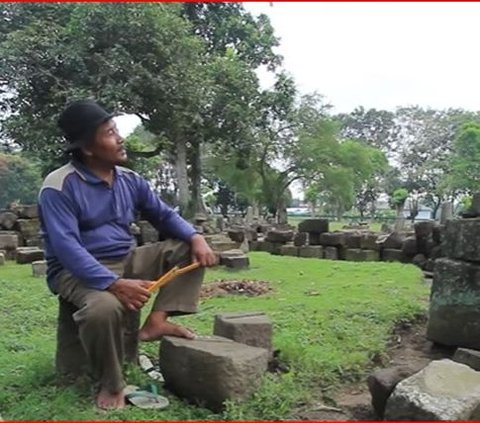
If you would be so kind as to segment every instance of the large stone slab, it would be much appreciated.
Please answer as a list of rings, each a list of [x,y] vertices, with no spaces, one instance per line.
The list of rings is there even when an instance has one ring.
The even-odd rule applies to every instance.
[[[281,253],[281,255],[286,256],[291,256],[298,257],[299,249],[300,248],[294,245],[282,245],[280,249]]]
[[[2,227],[7,230],[9,230],[13,228],[18,218],[16,214],[12,212],[8,211],[3,211],[1,212],[0,213],[0,227]]]
[[[298,232],[304,232],[320,234],[329,231],[329,221],[326,219],[306,219],[298,224]]]
[[[12,211],[16,214],[21,218],[28,219],[34,219],[39,217],[38,210],[38,206],[34,204],[32,205],[18,205],[12,208]]]
[[[320,243],[324,246],[332,246],[336,247],[345,246],[346,244],[346,234],[342,232],[330,232],[328,233],[322,233],[320,236]]]
[[[14,234],[10,232],[6,233],[4,232],[0,232],[0,248],[2,249],[9,250],[13,250],[17,248],[19,244],[18,239],[18,235]]]
[[[220,337],[199,337],[193,340],[175,337],[164,337],[161,342],[160,349],[160,368],[165,380],[166,387],[178,395],[192,402],[200,403],[215,411],[222,411],[226,400],[240,401],[246,399],[252,395],[259,385],[262,375],[266,372],[269,358],[269,351],[263,348],[253,347]]]
[[[471,349],[463,348],[458,348],[455,353],[452,359],[456,362],[464,364],[477,371],[480,371],[480,351]]]
[[[324,257],[324,250],[322,246],[316,246],[318,245],[312,246],[311,245],[307,246],[299,247],[298,253],[299,257],[312,258],[320,258],[320,259]]]
[[[292,241],[293,237],[293,231],[289,230],[273,230],[268,232],[266,237],[266,241],[273,243],[281,243],[283,244]]]
[[[480,239],[480,218],[475,218],[471,219],[458,219],[446,221],[443,239],[443,249],[446,256],[451,258],[469,261],[480,262],[480,244],[478,240]]]
[[[324,258],[330,260],[338,260],[339,258],[339,253],[337,247],[331,246],[326,246],[328,247],[324,247]]]
[[[403,261],[404,259],[403,251],[400,249],[383,249],[382,252],[382,260],[385,261],[390,262],[399,261]]]
[[[362,235],[360,248],[364,250],[369,250],[378,251],[380,248],[380,244],[376,241],[378,240],[378,236],[376,234],[372,233],[366,233]]]
[[[374,250],[351,249],[346,249],[345,254],[345,260],[350,261],[378,261],[379,259],[379,252]]]
[[[249,267],[249,259],[247,255],[243,254],[241,255],[237,255],[228,257],[224,257],[222,261],[223,263],[227,268],[239,270],[241,269],[245,269]]]
[[[427,330],[427,338],[440,344],[470,348],[480,349],[480,265],[444,258],[435,260],[434,276],[431,288],[429,315]]]
[[[264,348],[268,350],[272,350],[272,340],[273,330],[272,323],[268,316],[262,312],[234,312],[215,315],[213,334],[227,338],[237,342],[255,347]]]
[[[361,248],[361,244],[362,236],[364,236],[360,233],[356,233],[355,232],[351,233],[346,233],[346,247],[352,249]]]
[[[385,413],[385,418],[389,420],[475,420],[480,418],[480,373],[473,370],[467,366],[447,359],[432,362],[421,371],[398,383],[387,402]]]
[[[44,251],[36,247],[19,247],[16,251],[16,262],[19,264],[26,264],[31,263],[35,261],[44,260]]]
[[[31,238],[38,237],[40,230],[40,224],[39,219],[18,219],[16,222],[15,227],[23,236],[25,238]]]

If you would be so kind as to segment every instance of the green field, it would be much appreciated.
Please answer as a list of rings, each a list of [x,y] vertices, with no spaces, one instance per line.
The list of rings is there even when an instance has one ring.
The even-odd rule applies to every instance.
[[[193,328],[200,334],[211,334],[214,314],[226,311],[265,311],[274,322],[274,346],[281,351],[282,358],[289,364],[291,371],[280,376],[270,375],[265,377],[259,390],[251,400],[238,404],[228,404],[224,414],[215,414],[208,410],[185,403],[164,391],[171,401],[170,407],[161,411],[145,410],[129,407],[124,410],[105,413],[94,408],[89,385],[86,381],[75,386],[64,387],[56,384],[53,365],[57,303],[57,299],[49,294],[43,280],[32,278],[30,266],[10,263],[0,268],[0,414],[4,419],[25,420],[122,420],[287,419],[297,405],[321,400],[321,396],[329,396],[339,384],[359,379],[364,375],[373,357],[382,353],[395,322],[411,319],[424,312],[428,297],[428,287],[423,283],[420,270],[414,266],[397,263],[359,263],[274,256],[259,252],[250,254],[251,269],[239,272],[229,272],[220,268],[207,273],[208,281],[223,279],[269,280],[274,291],[264,297],[249,297],[231,296],[203,301],[199,315],[178,319],[181,323]],[[129,369],[127,383],[144,384],[150,380],[137,369]],[[154,359],[158,354],[158,343],[142,345],[142,351]]]

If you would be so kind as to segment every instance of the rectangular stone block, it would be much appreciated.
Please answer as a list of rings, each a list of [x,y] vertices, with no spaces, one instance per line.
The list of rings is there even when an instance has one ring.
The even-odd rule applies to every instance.
[[[392,262],[398,261],[402,262],[404,259],[403,251],[400,249],[383,249],[382,252],[382,259],[383,261]]]
[[[233,249],[237,249],[240,248],[240,243],[232,241],[211,241],[211,246],[214,251],[218,251],[220,252],[229,250]]]
[[[453,357],[453,361],[464,364],[476,371],[480,371],[480,351],[471,349],[463,348],[458,348],[455,352]]]
[[[480,218],[473,218],[471,219],[461,219],[449,220],[446,222],[442,246],[445,255],[450,258],[467,261],[480,262],[480,242],[478,241],[480,238]]]
[[[282,245],[280,249],[281,255],[286,256],[291,256],[298,257],[299,253],[299,247],[293,246],[295,245]]]
[[[298,228],[299,232],[304,232],[320,234],[329,231],[329,221],[326,219],[306,219],[298,224]]]
[[[268,232],[266,237],[266,241],[273,243],[279,243],[283,244],[289,242],[293,239],[293,231],[289,230],[273,230]]]
[[[28,219],[34,219],[39,217],[38,212],[38,206],[34,204],[32,205],[20,205],[16,206],[11,210],[16,214],[21,218]]]
[[[334,260],[338,260],[339,258],[339,253],[337,247],[329,246],[324,248],[324,257],[325,259]]]
[[[320,235],[322,234],[316,233],[309,233],[308,236],[308,244],[314,246],[322,245],[321,244],[320,239]]]
[[[40,224],[39,219],[17,219],[15,226],[16,230],[22,234],[24,238],[33,238],[39,236],[40,228]]]
[[[380,248],[380,244],[377,243],[378,236],[376,234],[370,233],[366,233],[362,235],[361,240],[361,244],[360,248],[366,250],[371,250],[378,251]]]
[[[298,247],[306,245],[308,236],[308,233],[304,232],[299,232],[295,234],[293,241],[294,245]]]
[[[352,249],[347,249],[345,252],[345,260],[350,261],[378,261],[379,259],[379,252],[377,251],[372,250]]]
[[[298,253],[299,257],[314,258],[318,258],[320,259],[324,257],[324,250],[322,246],[316,246],[311,245],[307,246],[299,247]]]
[[[31,263],[35,261],[44,260],[44,254],[43,250],[39,249],[36,247],[19,247],[16,251],[16,262],[19,264],[24,264]]]
[[[337,247],[346,245],[346,238],[345,233],[339,232],[331,232],[327,233],[322,233],[320,236],[320,241],[321,245],[326,246],[332,246]]]
[[[228,268],[233,269],[245,269],[249,267],[249,257],[244,254],[240,255],[232,256],[228,257],[224,257],[222,260],[223,264]]]
[[[264,348],[270,351],[272,350],[272,344],[273,328],[272,323],[268,316],[262,312],[234,312],[215,315],[213,334],[227,338],[240,343],[260,348]]]
[[[440,258],[435,261],[434,275],[431,289],[429,313],[429,318],[427,326],[427,338],[434,342],[445,345],[469,348],[480,349],[480,265],[446,258]]]
[[[3,229],[9,230],[13,228],[17,220],[17,216],[16,214],[9,211],[3,211],[1,212],[0,213],[0,227],[5,228]]]
[[[45,277],[47,272],[47,262],[44,260],[38,260],[40,261],[36,261],[32,262],[32,275],[35,277]]]
[[[1,249],[10,250],[16,249],[18,246],[18,235],[10,233],[4,233],[0,232],[0,247]]]
[[[215,336],[211,337],[199,337],[193,340],[167,336],[162,339],[160,346],[160,368],[165,380],[165,384],[168,389],[191,402],[199,403],[217,412],[223,409],[227,400],[236,401],[245,400],[254,393],[267,369],[269,354],[268,349],[253,347],[235,342],[229,339]]]
[[[362,234],[360,233],[346,233],[346,247],[352,249],[361,248],[361,244]]]
[[[267,241],[265,241],[263,245],[264,251],[268,252],[274,255],[281,255],[281,248],[282,244],[278,243],[274,243]]]

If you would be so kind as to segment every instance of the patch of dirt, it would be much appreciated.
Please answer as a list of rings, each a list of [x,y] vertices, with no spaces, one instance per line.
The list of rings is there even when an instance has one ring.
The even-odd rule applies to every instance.
[[[439,346],[427,340],[426,335],[426,318],[414,323],[402,323],[397,326],[392,335],[385,355],[381,357],[375,357],[372,364],[376,368],[382,367],[405,366],[421,368],[427,365],[430,361],[445,358],[451,358],[456,349]],[[310,407],[296,412],[294,418],[301,420],[325,420],[336,421],[341,420],[345,421],[378,420],[371,405],[371,399],[366,380],[368,373],[363,380],[357,383],[345,385],[339,389],[333,397],[334,408],[323,405]]]
[[[274,290],[270,287],[270,283],[266,281],[256,280],[221,280],[203,285],[201,290],[200,297],[203,299],[217,297],[224,297],[230,295],[234,295],[257,296],[266,294],[271,292]]]

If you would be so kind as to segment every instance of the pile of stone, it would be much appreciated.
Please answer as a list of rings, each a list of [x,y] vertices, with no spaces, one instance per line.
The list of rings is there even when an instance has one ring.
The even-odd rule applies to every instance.
[[[40,225],[38,215],[38,210],[37,205],[18,205],[8,209],[0,210],[0,250],[4,250],[7,259],[15,259],[18,247],[41,247],[40,230]]]
[[[165,387],[189,402],[201,404],[215,411],[224,409],[226,401],[238,401],[245,400],[253,394],[259,385],[262,375],[266,373],[272,353],[272,323],[263,312],[247,312],[245,313],[228,313],[217,315],[214,322],[213,336],[200,336],[193,340],[174,337],[164,337],[160,345],[160,368],[165,380]]]

